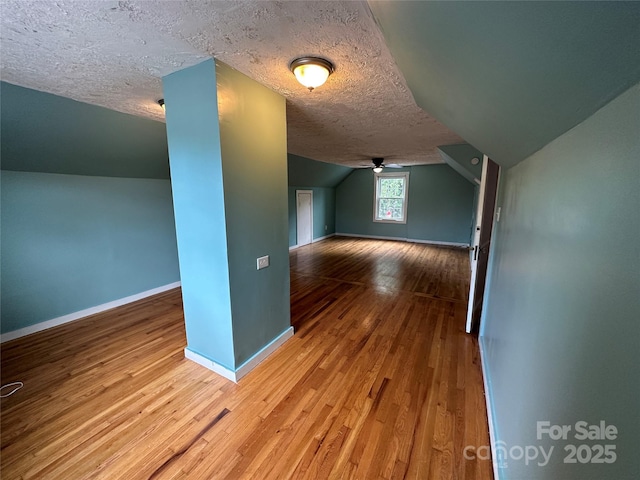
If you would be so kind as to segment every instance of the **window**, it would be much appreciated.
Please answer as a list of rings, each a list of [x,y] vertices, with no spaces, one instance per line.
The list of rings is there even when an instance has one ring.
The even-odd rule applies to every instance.
[[[375,222],[399,223],[406,223],[407,199],[409,172],[397,173],[374,173],[375,180],[374,219]]]

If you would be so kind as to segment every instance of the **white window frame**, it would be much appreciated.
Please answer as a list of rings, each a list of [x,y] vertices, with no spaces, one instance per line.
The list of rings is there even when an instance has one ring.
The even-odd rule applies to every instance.
[[[407,224],[408,187],[409,189],[409,172],[399,172],[389,173],[385,172],[377,173],[374,172],[374,192],[373,215],[373,221],[376,223],[382,223]],[[377,217],[378,207],[380,198],[379,195],[379,178],[403,178],[405,184],[403,205],[402,220],[382,219]]]

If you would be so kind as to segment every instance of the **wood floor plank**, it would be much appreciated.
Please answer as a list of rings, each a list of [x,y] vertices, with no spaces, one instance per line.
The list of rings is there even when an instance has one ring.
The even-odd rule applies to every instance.
[[[11,397],[1,399],[0,467],[3,479],[123,480],[154,479],[425,479],[429,478],[492,479],[491,461],[463,459],[463,447],[489,445],[477,340],[463,332],[470,270],[467,251],[409,243],[336,237],[291,251],[291,321],[296,334],[236,385],[184,358],[185,334],[180,290],[174,290],[1,345],[2,383],[21,380],[26,386]]]

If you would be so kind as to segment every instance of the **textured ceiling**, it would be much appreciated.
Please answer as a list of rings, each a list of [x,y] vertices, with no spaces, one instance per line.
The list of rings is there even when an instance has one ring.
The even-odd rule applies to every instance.
[[[461,138],[417,107],[365,2],[232,1],[11,1],[1,0],[1,76],[4,81],[128,113],[163,121],[163,114],[155,101],[162,96],[161,77],[212,56],[287,97],[289,152],[310,158],[352,166],[366,165],[374,155],[402,165],[441,163],[436,147],[461,142]],[[325,85],[311,93],[298,84],[287,68],[291,60],[301,55],[320,55],[332,61],[337,69]]]

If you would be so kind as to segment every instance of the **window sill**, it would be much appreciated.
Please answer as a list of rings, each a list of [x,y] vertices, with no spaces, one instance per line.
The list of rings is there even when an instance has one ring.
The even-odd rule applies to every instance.
[[[388,220],[378,219],[374,219],[373,222],[376,223],[398,224],[406,224],[406,220]]]

